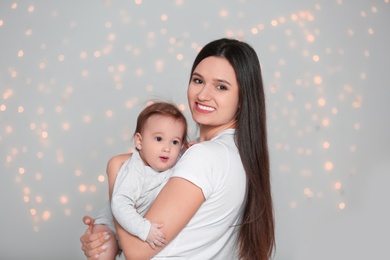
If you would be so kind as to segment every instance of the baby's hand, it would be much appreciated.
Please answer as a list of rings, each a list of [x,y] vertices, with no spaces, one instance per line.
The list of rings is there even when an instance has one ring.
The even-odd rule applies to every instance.
[[[150,245],[152,249],[156,249],[156,246],[160,247],[165,245],[166,243],[166,241],[164,233],[160,230],[163,226],[163,224],[151,223],[151,227],[147,238],[146,241]]]

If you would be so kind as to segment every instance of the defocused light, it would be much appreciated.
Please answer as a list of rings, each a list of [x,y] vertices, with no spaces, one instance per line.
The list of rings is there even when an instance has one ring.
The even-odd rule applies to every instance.
[[[86,185],[83,184],[79,186],[79,191],[81,192],[85,192],[87,189]]]
[[[61,196],[60,199],[61,204],[67,204],[68,202],[68,197],[66,196]]]
[[[340,182],[336,182],[334,185],[335,189],[341,189],[341,185],[342,186]]]
[[[98,178],[99,183],[100,182],[104,182],[105,180],[105,176],[103,175],[99,175]]]
[[[327,161],[329,162],[326,162],[324,166],[326,170],[331,171],[333,168],[333,163],[331,161]]]
[[[51,212],[47,210],[45,211],[44,211],[42,215],[42,219],[45,221],[49,220],[51,216]]]

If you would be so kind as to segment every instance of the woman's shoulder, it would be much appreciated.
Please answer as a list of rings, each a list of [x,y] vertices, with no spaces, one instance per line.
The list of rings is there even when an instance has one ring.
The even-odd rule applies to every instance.
[[[213,161],[222,159],[226,159],[226,155],[227,157],[229,153],[229,147],[227,146],[222,142],[212,140],[210,141],[205,141],[192,145],[184,154],[185,157],[190,156],[191,158],[195,158],[206,161]]]
[[[213,140],[208,140],[210,141],[203,141],[195,144],[191,146],[188,150],[192,150],[198,152],[205,152],[209,150],[213,150],[218,149],[224,148],[223,147],[220,142],[217,142]]]
[[[199,143],[200,147],[204,147],[198,149],[203,149],[208,150],[206,149],[217,150],[230,150],[232,145],[235,146],[234,137],[234,130],[232,129],[228,129],[232,131],[230,131],[226,130],[222,133],[210,140]]]

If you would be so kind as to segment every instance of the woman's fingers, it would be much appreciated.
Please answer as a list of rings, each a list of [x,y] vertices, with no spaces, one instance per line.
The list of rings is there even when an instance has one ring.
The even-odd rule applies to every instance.
[[[89,238],[91,234],[91,230],[89,229],[87,229],[85,233],[80,237],[80,241],[82,244],[84,248],[85,244],[89,242]]]
[[[90,226],[94,224],[94,219],[89,216],[84,216],[83,219],[84,224],[85,224]]]
[[[107,232],[100,232],[92,234],[90,229],[87,229],[87,230],[84,235],[80,238],[80,240],[82,244],[82,248],[81,248],[88,259],[97,259],[101,253],[107,250],[107,246],[104,244],[110,239],[111,235]]]
[[[109,240],[111,236],[110,235],[108,232],[99,232],[97,233],[93,233],[89,238],[89,248],[92,249],[96,249],[104,247],[104,246],[102,245]],[[103,252],[106,249],[104,248]]]
[[[89,250],[85,252],[85,256],[86,255],[88,259],[96,259],[100,257],[98,256],[108,248],[106,247],[108,246],[104,245],[103,246]]]

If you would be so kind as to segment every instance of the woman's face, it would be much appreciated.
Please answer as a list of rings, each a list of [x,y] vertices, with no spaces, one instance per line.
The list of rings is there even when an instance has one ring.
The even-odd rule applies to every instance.
[[[235,128],[236,122],[236,113],[238,108],[239,96],[239,88],[234,69],[226,59],[219,57],[213,57],[211,56],[204,59],[198,64],[193,73],[188,89],[188,100],[193,119],[200,125],[200,130],[210,130],[215,134],[229,128]]]

